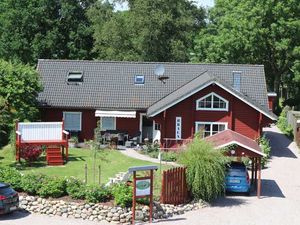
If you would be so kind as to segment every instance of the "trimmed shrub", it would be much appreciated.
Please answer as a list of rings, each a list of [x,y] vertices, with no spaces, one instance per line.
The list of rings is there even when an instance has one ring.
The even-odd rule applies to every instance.
[[[86,189],[85,199],[89,202],[93,203],[104,202],[110,199],[111,197],[111,191],[107,188],[103,186],[93,185],[89,185],[91,186],[87,186]]]
[[[212,145],[206,142],[198,137],[195,137],[193,141],[189,145],[188,143],[187,149],[179,154],[179,162],[183,165],[187,167],[187,183],[190,190],[194,198],[197,200],[201,199],[206,201],[210,201],[214,199],[220,195],[224,194],[225,188],[225,167],[228,161],[228,159],[224,155],[222,151],[214,149]]]
[[[69,196],[74,199],[83,199],[85,198],[86,190],[86,185],[81,181],[76,178],[72,177],[66,181],[66,191]]]
[[[37,146],[27,145],[20,149],[20,157],[26,161],[29,162],[33,162],[37,160],[40,156],[42,154],[42,150],[41,147]]]
[[[21,184],[23,191],[28,193],[29,194],[36,195],[42,186],[45,178],[46,179],[47,179],[46,175],[40,174],[27,174],[22,177]]]
[[[8,183],[9,184],[17,191],[22,191],[22,187],[21,182],[22,177],[20,172],[14,168],[8,167],[1,167],[0,170],[0,182]]]
[[[66,180],[58,177],[47,177],[45,176],[42,182],[42,184],[38,191],[37,192],[38,195],[42,197],[51,197],[56,198],[64,196],[66,193]]]
[[[117,184],[113,186],[112,191],[113,196],[116,204],[122,207],[130,207],[132,203],[132,194],[133,192],[132,187],[125,184]]]

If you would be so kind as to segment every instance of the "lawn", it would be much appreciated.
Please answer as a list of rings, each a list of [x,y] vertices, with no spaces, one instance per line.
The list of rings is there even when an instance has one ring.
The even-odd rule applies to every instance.
[[[101,183],[107,183],[110,177],[115,177],[116,173],[121,172],[126,172],[128,168],[134,166],[151,165],[155,165],[160,166],[157,164],[131,158],[124,155],[117,150],[105,150],[97,156],[96,161],[96,169],[95,178],[94,178],[93,167],[93,156],[92,152],[88,149],[84,149],[80,148],[69,149],[69,161],[63,166],[47,166],[44,157],[43,157],[37,162],[29,166],[24,163],[23,162],[21,166],[16,164],[14,155],[10,146],[7,146],[0,150],[0,166],[10,166],[15,167],[23,173],[41,173],[55,176],[66,177],[73,176],[83,180],[85,179],[85,165],[87,165],[88,170],[88,174],[87,178],[88,183],[94,183],[94,179],[96,183],[98,183],[99,178],[98,166],[101,165]],[[155,190],[157,196],[160,188],[161,179],[159,175],[159,170],[155,174]],[[170,168],[170,166],[163,165],[162,169]]]

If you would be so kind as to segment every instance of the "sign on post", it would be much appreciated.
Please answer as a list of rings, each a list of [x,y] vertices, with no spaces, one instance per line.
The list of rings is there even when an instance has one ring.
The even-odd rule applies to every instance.
[[[141,166],[137,167],[130,167],[128,171],[133,174],[133,193],[132,214],[132,224],[135,224],[136,210],[135,212],[136,204],[136,199],[138,198],[142,198],[149,197],[150,201],[149,210],[150,215],[149,216],[149,222],[152,223],[153,202],[153,170],[157,170],[159,168],[156,166]],[[150,176],[138,177],[137,176],[137,172],[139,171],[150,171]]]
[[[151,187],[152,181],[150,179],[147,179],[143,180],[136,180],[136,195],[137,197],[142,196],[150,195],[151,191]]]

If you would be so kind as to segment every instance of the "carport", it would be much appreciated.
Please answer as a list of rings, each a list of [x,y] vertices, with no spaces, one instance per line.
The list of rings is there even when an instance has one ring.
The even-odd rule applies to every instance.
[[[251,160],[251,185],[256,184],[257,196],[260,199],[261,191],[261,160],[263,156],[265,156],[257,142],[247,137],[229,129],[208,137],[204,139],[214,144],[213,145],[218,149],[227,147],[229,151],[225,151],[228,156],[237,157],[249,157]]]

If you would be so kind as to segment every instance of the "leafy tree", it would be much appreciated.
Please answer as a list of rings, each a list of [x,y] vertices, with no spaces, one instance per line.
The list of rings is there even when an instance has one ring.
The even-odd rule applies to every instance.
[[[197,30],[204,26],[204,10],[193,5],[190,1],[184,0],[173,1],[169,0],[159,0],[155,1],[149,0],[129,0],[129,10],[122,12],[112,12],[112,6],[107,3],[100,3],[96,4],[90,9],[88,14],[93,24],[95,44],[94,49],[99,59],[118,60],[153,61],[188,61],[189,57],[189,53],[193,46],[193,39]],[[98,13],[100,8],[105,13]]]
[[[201,31],[196,39],[196,45],[192,61],[212,62],[264,64],[266,72],[268,85],[271,90],[275,90],[279,95],[279,89],[281,82],[285,82],[287,75],[291,77],[293,81],[300,80],[299,76],[300,36],[300,5],[298,0],[288,0],[284,1],[270,0],[216,0],[215,6],[209,13],[209,23],[206,29]]]
[[[37,103],[36,99],[38,94],[42,89],[41,85],[38,78],[38,75],[35,69],[29,66],[16,63],[11,63],[0,59],[0,112],[1,110],[0,119],[0,131],[1,135],[0,144],[5,144],[10,131],[12,130],[14,121],[17,119],[21,121],[28,120],[34,120],[38,114]]]
[[[97,0],[76,0],[72,1],[66,0],[1,0],[0,5],[0,57],[9,60],[17,60],[26,63],[35,64],[38,58],[54,58],[87,59],[92,58],[91,51],[93,44],[92,35],[88,19],[85,14],[87,8]]]

